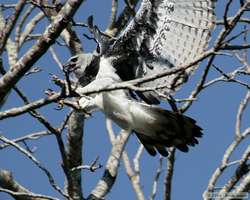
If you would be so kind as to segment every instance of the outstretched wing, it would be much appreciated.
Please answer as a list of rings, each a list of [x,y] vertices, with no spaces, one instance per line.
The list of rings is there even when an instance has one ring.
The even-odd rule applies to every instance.
[[[170,1],[164,0],[154,9],[154,13],[156,13],[157,17],[156,33],[149,39],[149,48],[151,53],[158,58],[165,60],[167,60],[175,66],[180,66],[184,64],[192,61],[205,51],[204,50],[207,46],[210,36],[210,31],[214,26],[214,0],[174,0]]]
[[[120,37],[115,43],[107,55],[119,55],[120,61],[118,59],[116,67],[119,74],[124,81],[127,77],[131,77],[136,78],[159,73],[167,69],[180,67],[195,60],[204,52],[208,45],[211,30],[213,29],[215,19],[214,12],[215,0],[143,0],[140,8],[134,18]],[[167,85],[165,89],[160,91],[165,93],[169,93],[176,90],[178,85],[184,82],[188,76],[197,66],[193,66],[185,71],[185,73],[161,78],[144,84],[143,86],[155,87],[161,85]],[[153,92],[148,92],[141,95],[147,101],[153,103],[157,102],[158,96]],[[124,64],[129,60],[134,60],[132,64]],[[127,57],[125,62],[124,57]],[[138,58],[135,62],[135,57]]]

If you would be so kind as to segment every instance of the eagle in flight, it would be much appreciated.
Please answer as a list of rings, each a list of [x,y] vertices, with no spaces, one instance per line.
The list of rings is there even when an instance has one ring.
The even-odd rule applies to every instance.
[[[79,104],[81,108],[87,110],[96,107],[100,109],[104,114],[122,128],[128,131],[134,132],[149,154],[154,156],[158,152],[164,156],[168,156],[167,147],[175,147],[181,151],[188,152],[188,146],[193,146],[199,142],[196,140],[202,136],[201,129],[196,123],[194,119],[176,112],[166,110],[156,105],[159,104],[163,96],[167,96],[173,94],[179,87],[197,67],[197,65],[178,71],[177,73],[143,82],[136,86],[146,89],[145,90],[119,89],[108,91],[103,91],[86,98],[85,94],[92,89],[105,88],[123,81],[127,81],[139,78],[153,76],[164,72],[170,69],[180,69],[198,58],[203,54],[208,45],[210,35],[215,23],[214,9],[216,0],[142,0],[140,7],[135,16],[130,22],[123,32],[116,38],[110,37],[99,30],[97,26],[93,26],[92,20],[89,20],[89,27],[98,44],[97,50],[93,53],[80,54],[70,58],[64,67],[71,69],[73,68],[79,83],[76,92],[80,97]]]

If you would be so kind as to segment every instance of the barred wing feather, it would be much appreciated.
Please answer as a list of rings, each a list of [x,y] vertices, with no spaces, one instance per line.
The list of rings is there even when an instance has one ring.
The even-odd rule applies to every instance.
[[[210,0],[175,0],[171,1],[163,1],[159,6],[155,8],[154,12],[157,13],[157,19],[156,32],[153,36],[149,41],[149,47],[151,52],[157,57],[161,57],[168,60],[175,66],[180,66],[187,63],[192,61],[198,56],[203,53],[207,46],[210,36],[210,31],[214,25],[214,6],[215,2]]]
[[[135,78],[141,77],[158,73],[173,67],[177,68],[189,63],[199,57],[205,50],[207,48],[210,37],[211,30],[213,29],[215,23],[214,9],[216,0],[143,0],[140,8],[134,18],[114,45],[111,53],[116,53],[120,55],[125,53],[127,57],[131,60],[127,55],[131,55],[131,51],[138,52],[140,59],[140,63],[133,67],[132,73]],[[142,86],[148,87],[152,87],[166,85],[167,87],[158,91],[168,93],[173,92],[185,81],[192,71],[198,67],[194,66],[185,71],[181,76],[176,74],[158,79],[142,84]],[[157,103],[159,98],[155,92],[144,92],[141,96],[149,103]],[[119,69],[123,75],[123,70]]]

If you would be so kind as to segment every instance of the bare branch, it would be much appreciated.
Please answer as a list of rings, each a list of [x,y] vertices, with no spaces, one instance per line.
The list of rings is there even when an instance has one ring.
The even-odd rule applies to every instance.
[[[130,131],[128,131],[122,130],[118,136],[117,137],[113,146],[109,157],[106,164],[106,168],[104,172],[103,176],[94,189],[92,190],[91,195],[89,195],[87,199],[90,200],[98,200],[103,198],[108,194],[112,187],[116,179],[117,174],[118,172],[118,168],[119,166],[122,153],[130,135]]]
[[[172,181],[173,174],[174,170],[175,156],[175,148],[170,148],[168,158],[167,168],[167,172],[164,183],[165,190],[164,193],[164,200],[170,200],[171,198]]]
[[[124,151],[122,156],[125,169],[129,179],[131,182],[133,188],[135,192],[135,194],[138,200],[145,200],[145,197],[143,192],[142,189],[140,182],[140,173],[136,172],[135,169],[132,168],[130,160],[128,155],[127,152]]]
[[[22,10],[23,10],[24,6],[26,3],[26,1],[24,0],[20,0],[16,5],[15,10],[11,17],[7,20],[7,25],[6,23],[5,27],[0,33],[1,38],[0,43],[0,55],[1,55],[3,51],[7,41],[10,35],[12,30],[15,25],[17,20],[20,15]],[[1,96],[0,99],[1,101]]]
[[[139,174],[140,170],[140,161],[144,148],[144,147],[141,143],[140,145],[135,156],[133,160],[135,172],[138,174]]]
[[[152,191],[151,193],[150,200],[154,200],[157,194],[157,188],[159,179],[162,172],[163,161],[163,157],[161,156],[159,159],[159,167],[157,168],[155,177],[153,183]]]
[[[33,200],[31,199],[36,200],[58,200],[60,199],[44,195],[38,194],[29,193],[21,192],[14,192],[10,190],[6,189],[4,189],[0,187],[0,192],[4,192],[11,195],[12,196],[17,200],[19,199],[26,200]]]
[[[202,75],[199,82],[196,86],[196,87],[192,92],[188,98],[188,99],[192,99],[196,98],[203,88],[203,86],[205,82],[208,75],[208,73],[212,64],[212,63],[214,60],[214,56],[212,56],[209,60],[207,65],[206,66]],[[193,101],[187,101],[180,109],[181,112],[184,112],[192,105]]]
[[[250,24],[250,19],[248,18],[242,18],[238,21],[241,23],[243,23]],[[217,20],[216,25],[224,25],[224,20]],[[227,17],[227,20],[230,21],[234,18],[232,17]]]
[[[30,159],[35,165],[43,171],[48,178],[49,181],[52,187],[58,192],[62,195],[67,198],[68,196],[68,195],[64,193],[64,192],[56,183],[53,177],[49,171],[39,162],[41,161],[39,161],[29,152],[16,143],[12,141],[1,135],[0,136],[0,140],[14,147],[20,152]]]
[[[79,169],[79,166],[83,165],[82,164],[82,147],[84,120],[84,116],[79,113],[75,112],[74,110],[70,117],[68,123],[68,143],[67,145],[68,149],[66,153],[67,160],[68,164],[69,165],[67,170],[71,170],[68,173],[70,177],[70,181],[72,181],[68,183],[68,188],[67,188],[69,196],[75,200],[79,200],[83,199],[82,190],[81,171],[79,170],[73,170],[75,169]],[[95,166],[94,166],[90,169],[94,169]]]
[[[249,161],[250,155],[250,145],[245,151],[243,155],[241,160],[236,162],[239,164],[236,169],[234,174],[230,179],[225,185],[226,186],[222,187],[218,194],[218,196],[226,196],[227,193],[232,190],[235,185],[239,182],[241,178],[249,172],[249,166],[247,164],[248,159]]]
[[[5,111],[0,112],[0,120],[3,119],[15,116],[20,115],[27,112],[32,111],[34,109],[36,109],[48,104],[58,101],[61,97],[62,95],[60,93],[56,93],[46,98],[41,99],[30,103],[21,107],[17,108],[13,108]]]
[[[102,165],[100,164],[97,165],[98,159],[99,161],[99,156],[89,165],[83,165],[72,168],[71,171],[80,170],[84,170],[82,169],[88,170],[92,172],[94,172],[98,169],[102,168]]]
[[[250,100],[250,91],[248,91],[245,97],[241,102],[238,109],[236,120],[236,124],[235,131],[236,137],[240,137],[242,118],[244,112]]]
[[[250,44],[237,45],[233,45],[227,44],[223,46],[219,49],[224,50],[239,50],[246,49],[250,49]]]
[[[47,50],[55,41],[56,39],[67,25],[75,13],[77,9],[83,1],[84,0],[68,0],[60,12],[55,19],[51,24],[45,31],[36,44],[30,48],[30,50],[13,66],[13,70],[7,72],[4,76],[0,78],[0,101],[2,100],[9,91],[22,77],[32,66]]]
[[[17,46],[18,46],[21,33],[21,31],[27,19],[28,18],[35,8],[32,4],[31,6],[29,6],[21,17],[20,22],[17,24],[16,31],[15,30],[16,34],[15,41]]]
[[[63,70],[63,65],[60,61],[54,49],[52,47],[48,50],[50,50],[50,54],[51,53],[53,58],[61,70]]]
[[[48,131],[43,131],[35,133],[34,133],[23,136],[12,140],[13,142],[17,143],[29,140],[36,140],[42,137],[51,135],[52,134]],[[10,146],[10,144],[7,144],[5,143],[0,145],[0,149],[2,149]]]
[[[124,150],[122,154],[122,157],[125,169],[126,172],[134,190],[137,198],[139,200],[145,200],[145,199],[140,183],[140,175],[139,170],[136,170],[136,166],[134,164],[134,170],[131,164],[130,159],[128,153]],[[110,119],[106,119],[106,125],[110,140],[113,146],[115,142],[115,135],[113,131],[112,125],[112,121]],[[139,169],[139,159],[141,156],[143,148],[143,144],[142,146],[141,144],[138,150],[138,153],[136,154],[138,159],[135,160],[138,162],[138,166],[137,166]]]
[[[35,194],[31,192],[27,189],[25,188],[16,181],[12,175],[11,172],[4,170],[0,170],[0,192],[4,192],[9,194],[14,198],[17,200],[57,200],[59,199],[48,196],[39,194]]]
[[[117,14],[118,4],[118,0],[112,0],[111,13],[110,20],[107,31],[105,32],[108,32],[113,29],[114,26],[116,21]]]
[[[66,45],[69,49],[72,55],[82,53],[82,45],[80,40],[76,32],[71,29],[71,24],[68,24],[66,28],[62,31],[61,35],[64,40]],[[57,2],[51,3],[54,5],[49,5],[47,0],[42,0],[38,6],[45,14],[49,19],[50,21],[54,21],[53,20],[60,10],[62,6],[60,1],[55,1]],[[50,8],[50,6],[54,6],[56,7],[54,8]],[[71,19],[71,22],[73,22],[73,19]],[[49,6],[47,6],[48,4]]]
[[[107,34],[111,36],[115,36],[119,34],[121,30],[123,30],[125,26],[126,26],[129,21],[131,17],[134,13],[134,10],[136,6],[139,1],[140,0],[131,0],[129,4],[129,6],[127,3],[120,15],[118,16],[116,21],[114,25],[113,23],[113,27],[112,29],[108,29],[108,31],[106,31]]]
[[[221,81],[232,82],[237,83],[247,88],[248,89],[250,89],[250,84],[246,83],[243,82],[236,79],[235,78],[236,74],[237,76],[239,72],[242,68],[239,68],[234,71],[230,73],[225,74],[227,73],[225,73],[220,69],[214,65],[212,65],[213,67],[214,68],[220,73],[222,74],[222,78],[218,78],[212,81],[211,80],[209,84],[207,82],[206,87],[207,87],[210,83],[210,86],[212,82],[216,80],[217,81]]]
[[[231,193],[233,195],[228,194],[228,196],[234,196],[235,198],[239,197],[240,198],[244,197],[248,198],[250,185],[250,172],[249,172],[248,173],[243,179],[238,187]],[[226,200],[229,200],[227,197]],[[249,171],[249,168],[248,170]]]
[[[247,129],[241,133],[239,137],[236,137],[236,138],[229,146],[225,152],[221,163],[219,167],[216,169],[211,178],[209,181],[208,186],[203,195],[203,197],[205,200],[209,200],[210,198],[211,193],[214,192],[215,185],[218,179],[227,167],[228,167],[229,163],[229,159],[233,152],[242,141],[243,140],[250,134],[250,128]]]
[[[248,84],[241,81],[235,79],[236,75],[238,75],[244,73],[245,73],[245,66],[241,67],[240,67],[231,72],[227,73],[225,73],[222,71],[221,71],[223,75],[219,77],[213,79],[205,83],[204,82],[203,89],[205,89],[210,86],[218,82],[224,81],[225,82],[231,82],[239,84],[247,88],[248,90],[249,86]]]
[[[41,12],[39,13],[28,22],[25,26],[24,32],[20,33],[17,32],[16,38],[16,42],[18,46],[19,49],[30,35],[35,28],[38,23],[45,17],[44,13]]]
[[[227,4],[226,5],[224,14],[223,18],[224,22],[224,25],[227,29],[229,27],[228,20],[228,18],[227,18],[230,6],[231,5],[233,0],[229,0]]]
[[[10,9],[11,7],[11,9],[16,7],[16,4],[9,4],[3,3],[5,4],[0,4],[0,8],[6,9]]]

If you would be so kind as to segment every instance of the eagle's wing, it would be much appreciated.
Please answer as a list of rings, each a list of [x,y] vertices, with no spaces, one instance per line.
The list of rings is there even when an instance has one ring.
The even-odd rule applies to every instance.
[[[107,54],[110,55],[119,55],[121,62],[117,61],[117,70],[123,80],[127,80],[126,77],[131,77],[136,78],[159,73],[165,70],[173,67],[177,68],[189,63],[199,57],[204,52],[208,45],[211,30],[213,29],[215,19],[214,12],[215,0],[143,0],[140,8],[134,18]],[[197,66],[193,66],[183,73],[161,78],[150,82],[145,83],[142,85],[152,87],[160,85],[167,85],[165,89],[159,91],[167,94],[176,90],[178,85],[185,81],[188,76]],[[147,92],[140,96],[150,103],[156,103],[158,98],[155,92]],[[127,63],[127,60],[134,60],[135,57],[138,58],[133,64],[124,66],[123,63]],[[124,57],[128,59],[124,62]],[[124,69],[129,67],[132,69]]]

